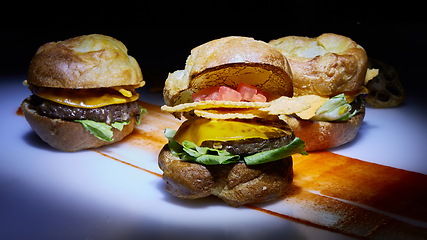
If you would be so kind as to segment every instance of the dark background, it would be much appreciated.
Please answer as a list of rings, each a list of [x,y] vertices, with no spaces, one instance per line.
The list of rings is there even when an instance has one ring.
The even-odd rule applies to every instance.
[[[128,53],[136,58],[142,70],[145,79],[149,84],[155,79],[157,85],[165,79],[152,78],[152,72],[165,73],[184,68],[185,61],[191,49],[207,41],[226,36],[235,35],[246,36],[265,41],[291,35],[314,37],[326,32],[330,32],[348,36],[366,49],[368,56],[393,65],[397,70],[405,88],[413,90],[415,94],[421,93],[417,83],[425,78],[426,58],[427,24],[421,6],[406,5],[390,7],[377,5],[349,6],[349,2],[338,2],[332,10],[322,2],[314,3],[306,2],[296,3],[287,3],[281,6],[267,4],[241,7],[241,2],[228,3],[224,5],[210,3],[211,8],[200,9],[196,6],[188,8],[178,2],[140,7],[121,9],[122,6],[110,6],[109,11],[101,11],[95,16],[92,9],[87,13],[81,13],[77,16],[74,12],[67,13],[48,9],[40,12],[33,11],[30,16],[23,15],[25,20],[16,18],[14,23],[3,24],[0,30],[0,80],[17,75],[25,77],[28,66],[38,47],[47,42],[58,41],[84,34],[98,33],[111,36],[123,42],[128,47]]]

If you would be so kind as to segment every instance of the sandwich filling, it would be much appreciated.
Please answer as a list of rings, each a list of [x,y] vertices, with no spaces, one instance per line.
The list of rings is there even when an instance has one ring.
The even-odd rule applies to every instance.
[[[61,119],[67,121],[71,121],[82,124],[85,129],[99,139],[109,142],[114,140],[112,128],[120,130],[131,122],[131,118],[135,117],[138,126],[141,120],[140,116],[147,111],[139,106],[137,101],[139,96],[134,89],[127,89],[120,87],[89,89],[66,89],[39,87],[30,84],[29,88],[33,94],[30,98],[30,106],[37,111],[39,115],[55,119]]]
[[[296,153],[307,154],[304,150],[305,143],[300,139],[295,137],[286,123],[280,126],[269,126],[264,119],[259,121],[254,119],[249,121],[237,120],[216,120],[200,118],[186,120],[178,130],[166,129],[164,134],[169,141],[168,145],[174,155],[179,157],[183,161],[188,161],[208,165],[224,164],[244,162],[248,165],[255,165],[274,161],[282,159]]]
[[[31,85],[30,90],[35,94],[40,97],[60,104],[69,106],[73,107],[92,108],[96,108],[109,105],[126,103],[135,101],[139,98],[139,94],[133,89],[117,88],[107,88],[85,89],[67,89],[55,88],[37,87]]]

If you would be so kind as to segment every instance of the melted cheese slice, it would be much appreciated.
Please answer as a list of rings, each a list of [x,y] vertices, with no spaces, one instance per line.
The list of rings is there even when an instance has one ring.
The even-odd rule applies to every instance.
[[[356,98],[357,96],[361,94],[365,94],[369,93],[368,89],[366,87],[362,87],[362,89],[354,91],[348,92],[346,92],[344,93],[347,101],[349,103],[353,102]]]
[[[193,142],[199,147],[204,141],[223,141],[238,140],[252,138],[260,138],[265,139],[281,137],[286,135],[290,135],[291,133],[287,131],[274,127],[262,125],[260,123],[244,122],[229,120],[213,120],[201,118],[199,119],[192,119],[183,123],[177,131],[174,137],[174,140],[181,144],[185,140]]]
[[[116,104],[120,104],[129,102],[133,102],[139,98],[139,94],[134,91],[136,90],[126,90],[128,89],[113,87],[115,88],[84,89],[70,89],[48,88],[40,88],[36,90],[35,94],[40,97],[57,103],[74,107],[89,108],[96,108],[109,105]]]

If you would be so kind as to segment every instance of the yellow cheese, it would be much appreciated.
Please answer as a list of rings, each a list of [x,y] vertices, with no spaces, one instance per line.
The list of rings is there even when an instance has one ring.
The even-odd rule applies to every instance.
[[[122,88],[118,89],[109,88],[89,89],[70,89],[48,88],[40,88],[35,91],[36,95],[42,98],[65,105],[74,107],[89,108],[96,108],[109,105],[116,104],[120,104],[129,102],[133,102],[139,98],[139,94],[134,91],[136,90],[127,90]]]
[[[267,139],[280,137],[291,134],[291,133],[281,129],[269,126],[266,126],[259,123],[245,122],[230,120],[213,120],[201,118],[199,119],[192,119],[183,123],[175,134],[174,139],[181,144],[185,140],[193,142],[199,147],[204,141],[223,141],[238,140],[250,138],[258,138]]]
[[[346,98],[347,102],[350,103],[354,101],[358,95],[362,94],[366,94],[369,93],[368,89],[365,87],[363,87],[359,90],[348,92],[346,92],[344,93]]]
[[[127,90],[121,87],[111,87],[114,89],[120,92],[123,96],[128,97],[132,97],[132,92],[129,90]]]

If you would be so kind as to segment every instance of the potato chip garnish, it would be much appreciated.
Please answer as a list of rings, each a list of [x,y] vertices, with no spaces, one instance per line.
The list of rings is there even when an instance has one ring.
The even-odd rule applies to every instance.
[[[290,114],[297,113],[310,108],[310,104],[305,101],[298,98],[291,98],[283,96],[279,98],[270,102],[270,106],[264,108],[260,108],[261,112],[262,111],[268,112],[269,115],[288,114]]]
[[[220,108],[219,109],[199,110],[194,110],[194,114],[200,117],[211,119],[245,119],[262,118],[266,118],[268,115],[268,113],[251,108],[247,109],[241,109],[243,108],[238,109]]]
[[[168,106],[165,105],[161,107],[161,110],[167,112],[171,113],[178,112],[187,112],[193,110],[213,109],[218,108],[261,108],[270,106],[270,102],[244,102],[222,101],[217,101],[210,100],[206,101],[196,102],[180,104],[172,107]]]
[[[315,115],[317,110],[328,100],[329,100],[329,97],[325,97],[314,95],[303,95],[305,96],[301,96],[294,98],[297,99],[310,105],[310,108],[304,110],[300,112],[297,112],[296,115],[302,119],[307,120],[311,118]]]
[[[371,68],[373,69],[368,69],[366,74],[365,77],[365,85],[371,80],[379,74],[379,69]]]

